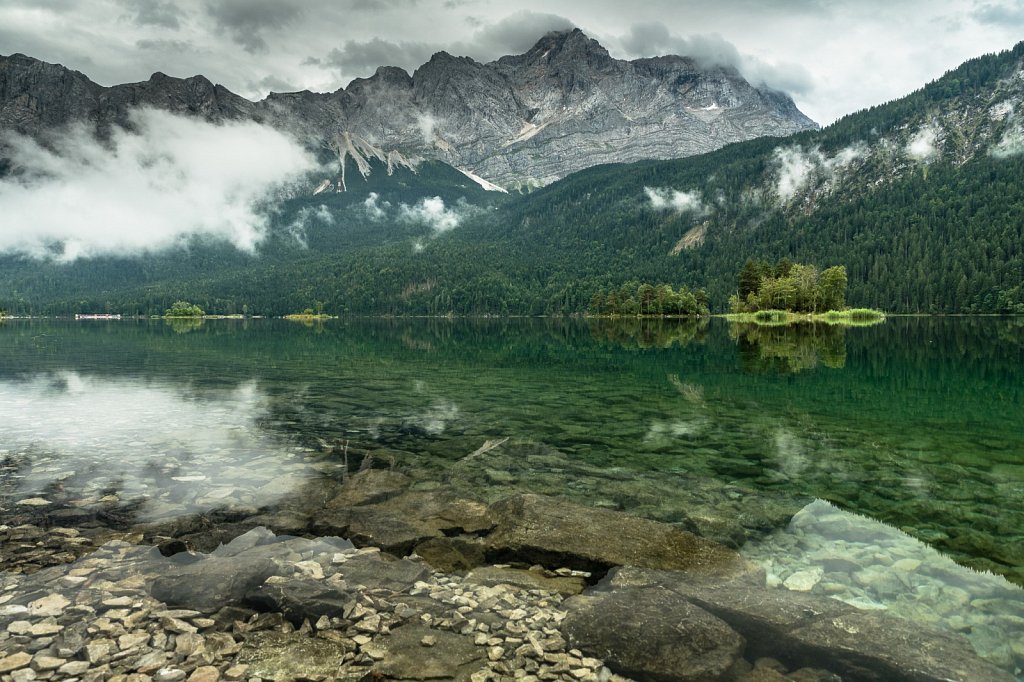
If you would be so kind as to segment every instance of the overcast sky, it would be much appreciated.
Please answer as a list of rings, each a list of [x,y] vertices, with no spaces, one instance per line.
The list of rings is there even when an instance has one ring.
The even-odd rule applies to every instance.
[[[527,50],[545,31],[577,26],[602,43],[618,59],[678,53],[736,65],[749,78],[789,92],[803,111],[824,125],[845,114],[901,96],[973,56],[1008,48],[1024,37],[1024,0],[660,0],[633,2],[618,0],[251,0],[0,0],[0,54],[19,52],[77,69],[103,85],[143,80],[156,70],[181,77],[199,74],[255,100],[272,90],[335,90],[356,77],[371,75],[379,64],[399,65],[411,71],[439,49],[484,61]]]

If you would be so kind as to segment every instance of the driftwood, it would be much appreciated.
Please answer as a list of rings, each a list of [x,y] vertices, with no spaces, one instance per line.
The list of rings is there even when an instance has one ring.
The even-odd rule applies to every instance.
[[[499,447],[509,440],[509,436],[499,440],[486,440],[483,445],[473,452],[459,460],[459,463],[465,462],[475,458]]]

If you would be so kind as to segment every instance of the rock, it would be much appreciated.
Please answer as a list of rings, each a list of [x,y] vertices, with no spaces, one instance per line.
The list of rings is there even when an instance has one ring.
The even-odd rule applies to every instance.
[[[682,572],[623,568],[613,570],[602,584],[608,589],[660,586],[674,592],[726,622],[746,639],[748,657],[771,657],[781,660],[791,668],[810,667],[833,671],[844,678],[869,681],[895,681],[934,682],[953,679],[969,679],[975,682],[1011,682],[1011,675],[978,657],[964,636],[930,629],[882,612],[864,612],[830,598],[754,585],[741,579],[721,580],[695,577]]]
[[[248,676],[272,680],[283,680],[300,678],[313,679],[337,676],[339,667],[346,653],[345,647],[340,644],[323,639],[309,637],[295,633],[286,634],[267,631],[249,633],[236,659],[236,664],[246,665]]]
[[[27,667],[32,660],[32,655],[27,653],[22,652],[9,655],[0,659],[0,674],[8,673],[21,668]]]
[[[36,671],[30,668],[25,668],[12,672],[10,675],[12,682],[31,682],[37,679],[37,675]]]
[[[732,550],[669,525],[603,509],[587,507],[554,498],[529,494],[518,494],[490,506],[490,514],[498,526],[486,540],[491,558],[537,563],[553,568],[566,566],[585,571],[603,571],[613,566],[627,565],[688,571],[695,574],[720,576],[754,572],[758,570]]]
[[[508,585],[528,590],[533,589],[556,592],[566,595],[573,595],[581,593],[585,587],[584,578],[573,576],[559,576],[551,577],[540,571],[491,566],[484,566],[475,569],[466,575],[465,581],[469,583],[487,586]]]
[[[39,507],[51,505],[50,501],[43,498],[36,497],[34,498],[28,498],[20,500],[15,504],[22,506]]]
[[[470,570],[485,563],[486,559],[483,543],[478,541],[470,541],[456,538],[440,537],[429,539],[415,546],[414,552],[435,569],[447,573],[452,573]]]
[[[44,621],[39,623],[33,624],[29,629],[28,633],[34,637],[43,637],[56,634],[63,630],[64,626],[57,623]]]
[[[182,669],[166,667],[158,669],[153,676],[153,682],[180,682],[186,678],[186,674]]]
[[[471,638],[449,632],[431,629],[416,625],[408,625],[395,630],[387,637],[380,639],[383,649],[383,658],[374,665],[372,675],[398,680],[415,680],[448,679],[468,682],[472,674],[482,669],[486,664],[484,651],[475,645]],[[418,644],[426,637],[433,637],[436,643],[430,647],[423,647]]]
[[[387,589],[393,592],[403,592],[411,589],[416,582],[425,579],[429,572],[428,568],[422,563],[407,559],[395,560],[387,560],[377,553],[354,556],[339,567],[339,573],[349,586],[361,585],[376,589]]]
[[[744,639],[720,619],[697,607],[675,592],[659,587],[627,588],[572,597],[562,604],[568,614],[561,626],[571,645],[592,656],[602,659],[613,672],[638,680],[658,680],[699,681],[724,679],[741,657],[744,649]]]
[[[43,654],[37,654],[32,661],[32,667],[38,671],[55,670],[59,668],[66,663],[66,659],[50,656]]]
[[[407,476],[395,471],[379,469],[368,469],[352,475],[338,490],[337,495],[325,505],[327,509],[337,509],[379,503],[396,496],[407,490],[413,481]]]
[[[824,574],[824,569],[817,567],[813,569],[795,572],[788,577],[783,583],[783,586],[792,591],[805,592],[811,591],[821,580]]]
[[[148,643],[151,637],[148,632],[133,632],[120,636],[117,641],[119,649],[123,651],[138,646],[142,646]]]
[[[60,616],[66,607],[70,605],[70,601],[62,595],[55,593],[40,599],[30,602],[28,606],[30,615],[34,617],[41,617]]]
[[[314,621],[321,616],[333,616],[342,613],[346,603],[352,599],[352,592],[343,592],[331,584],[308,579],[292,578],[269,581],[247,594],[244,604],[261,611],[273,611],[283,613],[287,619],[297,626],[307,619]]]
[[[277,565],[269,559],[252,559],[247,561],[243,558],[210,556],[185,566],[169,567],[165,573],[154,580],[150,590],[153,597],[170,605],[194,609],[207,613],[214,613],[225,606],[240,604],[248,593],[257,588],[268,578],[279,571]]]
[[[58,669],[58,673],[70,677],[74,677],[84,674],[90,667],[90,663],[87,661],[69,661],[63,665]]]
[[[188,678],[188,682],[217,682],[220,678],[220,672],[216,667],[210,666],[201,666],[196,668]]]

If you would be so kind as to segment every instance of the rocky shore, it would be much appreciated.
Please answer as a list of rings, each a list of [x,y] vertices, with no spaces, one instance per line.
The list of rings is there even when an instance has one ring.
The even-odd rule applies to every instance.
[[[536,495],[516,495],[488,505],[455,496],[449,489],[415,490],[401,473],[369,469],[339,482],[313,482],[291,503],[272,509],[237,509],[120,529],[47,527],[43,516],[36,525],[0,526],[0,681],[52,680],[194,682],[225,680],[566,680],[721,680],[733,682],[855,680],[1014,680],[1014,673],[980,658],[964,635],[931,629],[880,611],[866,611],[826,596],[769,586],[764,571],[735,551],[670,525]]]

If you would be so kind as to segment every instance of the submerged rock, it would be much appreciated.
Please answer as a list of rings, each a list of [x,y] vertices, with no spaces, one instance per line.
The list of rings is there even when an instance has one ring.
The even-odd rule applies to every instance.
[[[603,659],[612,671],[642,681],[710,682],[727,679],[744,651],[744,639],[722,620],[699,608],[677,593],[657,586],[646,588],[625,588],[570,598],[562,605],[569,612],[561,627],[571,645],[592,656]]]
[[[937,682],[951,680],[970,680],[980,682],[1012,682],[1013,676],[980,658],[963,636],[927,628],[883,613],[863,611],[829,598],[754,585],[750,581],[703,579],[680,572],[625,568],[614,570],[606,579],[606,587],[615,590],[660,587],[673,592],[724,621],[747,640],[748,657],[772,656],[792,666],[826,668],[841,674],[844,680]]]
[[[237,664],[246,665],[248,676],[273,680],[322,679],[328,677],[348,679],[339,675],[346,652],[345,646],[325,639],[313,638],[296,632],[286,633],[263,631],[249,634],[236,659]],[[364,669],[358,676],[353,675],[352,679],[357,679],[366,673]]]
[[[733,550],[669,525],[617,512],[583,506],[555,498],[529,494],[519,494],[496,503],[489,508],[497,528],[487,539],[490,556],[556,567],[565,566],[590,571],[603,571],[614,566],[629,565],[660,569],[682,570],[702,575],[724,576],[741,574],[758,570]]]
[[[416,680],[444,680],[469,681],[473,674],[485,668],[486,654],[484,649],[475,645],[473,638],[420,626],[409,625],[396,629],[386,638],[382,640],[383,656],[370,673],[373,679]]]

